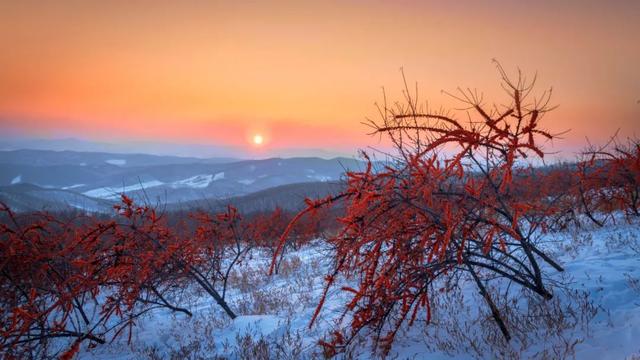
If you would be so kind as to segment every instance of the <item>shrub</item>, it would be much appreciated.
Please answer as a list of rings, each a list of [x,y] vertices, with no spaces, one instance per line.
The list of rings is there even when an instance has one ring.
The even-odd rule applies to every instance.
[[[396,148],[394,162],[376,170],[366,153],[362,155],[369,162],[366,171],[347,173],[347,189],[342,193],[322,199],[307,200],[308,205],[293,221],[339,201],[345,205],[341,231],[327,240],[336,250],[335,266],[326,278],[326,287],[310,325],[314,322],[323,305],[329,289],[340,275],[354,280],[357,286],[341,288],[353,295],[346,305],[343,316],[350,315],[349,332],[336,332],[331,340],[322,342],[327,354],[333,354],[346,348],[359,331],[369,330],[376,348],[388,353],[397,332],[404,323],[412,324],[419,316],[430,323],[433,301],[438,293],[465,281],[474,283],[506,340],[512,337],[500,309],[487,289],[487,283],[498,277],[527,289],[544,300],[554,297],[544,280],[541,261],[558,271],[564,270],[542,248],[534,234],[543,227],[547,217],[558,211],[544,189],[542,193],[533,185],[535,177],[529,175],[528,161],[545,156],[540,144],[555,137],[540,127],[540,121],[549,110],[550,90],[535,98],[531,94],[535,81],[527,81],[521,74],[512,82],[498,64],[503,87],[509,94],[508,104],[487,106],[478,92],[461,89],[451,96],[460,102],[470,120],[465,122],[450,112],[434,112],[420,105],[407,89],[404,102],[379,106],[381,119],[370,123],[374,134],[386,134]],[[288,235],[286,230],[280,240],[283,245]]]

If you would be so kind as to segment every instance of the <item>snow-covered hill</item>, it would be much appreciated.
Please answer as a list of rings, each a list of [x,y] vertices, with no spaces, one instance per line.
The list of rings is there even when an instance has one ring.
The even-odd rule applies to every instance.
[[[220,199],[245,195],[284,185],[300,183],[337,182],[347,170],[358,170],[364,167],[363,163],[354,159],[340,158],[329,159],[313,158],[274,158],[259,160],[232,161],[228,159],[203,159],[131,154],[88,153],[64,151],[19,150],[15,151],[0,151],[0,186],[15,186],[11,191],[16,201],[21,201],[19,191],[23,188],[15,185],[30,184],[46,189],[57,189],[100,200],[115,201],[123,191],[138,201],[168,205],[206,199]],[[48,192],[39,192],[43,197],[40,201],[49,203],[55,200],[46,198]]]
[[[11,208],[15,212],[41,211],[39,210],[53,211],[78,210],[89,212],[108,213],[113,212],[112,203],[101,199],[92,198],[66,189],[60,189],[42,188],[34,185],[18,183],[10,186],[0,186],[0,201]]]

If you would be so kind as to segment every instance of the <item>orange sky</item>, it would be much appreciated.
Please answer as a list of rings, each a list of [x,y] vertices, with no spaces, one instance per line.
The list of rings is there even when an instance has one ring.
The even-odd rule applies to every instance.
[[[619,129],[626,135],[640,133],[640,1],[585,1],[539,2],[476,1],[451,3],[410,1],[268,2],[150,1],[2,1],[0,11],[0,132],[41,137],[71,136],[102,141],[131,140],[157,140],[190,143],[249,146],[249,140],[258,132],[265,136],[265,146],[273,148],[309,147],[348,151],[377,143],[359,122],[376,113],[372,103],[380,99],[380,88],[384,85],[391,98],[399,98],[402,82],[398,68],[403,67],[409,80],[419,82],[422,98],[437,106],[451,104],[439,91],[465,85],[486,91],[487,98],[500,93],[492,58],[497,58],[511,71],[517,66],[528,72],[539,71],[541,86],[553,86],[558,109],[545,120],[552,130],[572,129],[558,149],[569,149],[581,144],[586,136],[597,142]]]

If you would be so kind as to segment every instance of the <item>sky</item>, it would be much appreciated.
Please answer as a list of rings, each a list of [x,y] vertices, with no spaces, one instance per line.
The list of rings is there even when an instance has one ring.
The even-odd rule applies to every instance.
[[[235,1],[26,1],[0,1],[0,131],[6,136],[44,138],[76,138],[97,141],[155,141],[237,147],[256,152],[283,149],[319,149],[352,154],[359,148],[383,146],[361,122],[376,115],[375,102],[381,100],[382,86],[390,99],[400,99],[403,85],[400,67],[411,84],[417,82],[421,97],[435,107],[456,105],[440,91],[468,87],[484,91],[486,99],[504,100],[492,59],[498,59],[511,74],[519,67],[527,74],[538,73],[540,91],[552,86],[557,109],[545,118],[544,126],[556,132],[571,130],[550,150],[569,152],[581,147],[586,138],[595,143],[603,142],[618,129],[623,136],[640,135],[640,1],[402,1],[314,1],[271,2]],[[259,145],[252,140],[258,135],[263,139]]]

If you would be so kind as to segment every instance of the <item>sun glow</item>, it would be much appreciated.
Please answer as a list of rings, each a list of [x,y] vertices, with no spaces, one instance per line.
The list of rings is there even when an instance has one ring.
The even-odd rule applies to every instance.
[[[254,145],[259,146],[263,144],[264,140],[263,136],[259,134],[257,134],[253,136],[253,141]]]

